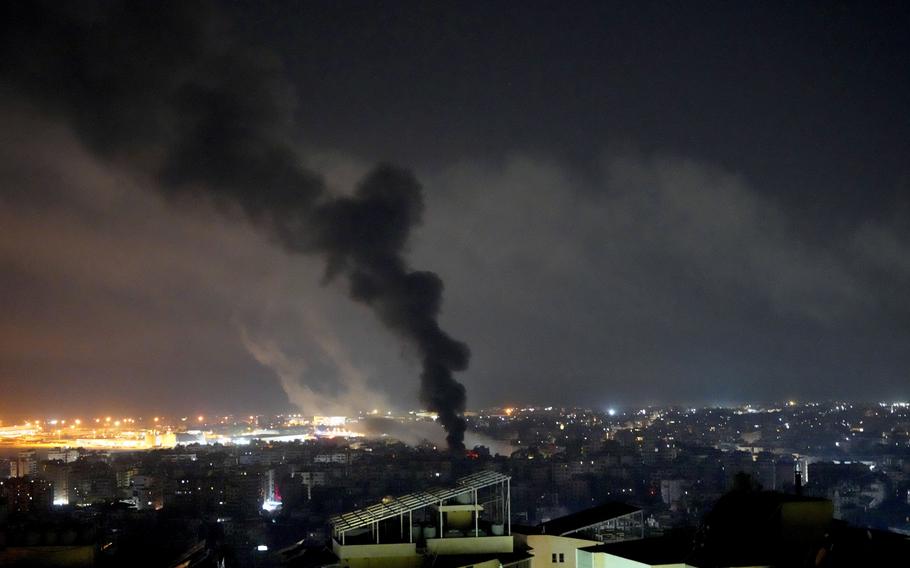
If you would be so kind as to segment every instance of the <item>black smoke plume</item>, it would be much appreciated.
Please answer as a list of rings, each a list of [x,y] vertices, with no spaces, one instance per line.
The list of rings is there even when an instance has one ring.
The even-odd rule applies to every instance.
[[[349,196],[332,196],[319,176],[301,166],[296,150],[293,117],[296,99],[276,55],[235,42],[229,24],[212,5],[194,2],[20,2],[12,0],[0,6],[0,96],[24,98],[39,112],[68,122],[91,149],[108,160],[139,168],[155,177],[169,197],[200,196],[229,211],[239,208],[252,223],[290,252],[321,255],[326,259],[326,279],[345,278],[351,298],[372,308],[384,325],[415,347],[422,361],[420,398],[429,409],[438,413],[451,448],[463,448],[465,389],[452,375],[468,366],[469,348],[446,334],[438,324],[443,285],[435,273],[410,270],[404,256],[412,227],[420,223],[424,206],[420,184],[409,171],[387,164],[376,166]]]

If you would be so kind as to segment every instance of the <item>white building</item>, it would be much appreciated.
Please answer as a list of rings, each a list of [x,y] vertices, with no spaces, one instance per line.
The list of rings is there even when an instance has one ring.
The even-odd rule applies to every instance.
[[[73,448],[57,448],[52,450],[48,451],[47,459],[51,461],[57,460],[66,463],[71,463],[77,461],[80,456],[80,450]]]
[[[38,464],[35,450],[25,450],[18,453],[17,457],[10,461],[10,477],[35,477],[37,474]]]
[[[609,542],[620,542],[642,538],[644,526],[641,509],[636,507],[617,502],[611,502],[542,523],[536,527],[523,528],[521,537],[533,553],[532,568],[577,568],[577,553],[579,549]]]

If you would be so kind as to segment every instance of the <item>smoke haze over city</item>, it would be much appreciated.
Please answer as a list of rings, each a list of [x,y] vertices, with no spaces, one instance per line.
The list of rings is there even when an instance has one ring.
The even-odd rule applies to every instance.
[[[907,10],[895,5],[805,3],[795,6],[705,4],[700,10],[656,2],[631,11],[628,5],[531,3],[521,9],[473,2],[454,12],[441,5],[300,3],[141,3],[125,7],[68,4],[38,18],[41,5],[8,2],[0,14],[0,416],[67,410],[104,413],[108,407],[140,412],[338,412],[355,407],[427,408],[446,414],[456,432],[463,409],[533,402],[600,407],[656,403],[702,404],[814,398],[896,400],[909,398],[910,169],[910,57]],[[92,45],[76,42],[88,29],[96,35]],[[287,192],[262,191],[266,179]]]

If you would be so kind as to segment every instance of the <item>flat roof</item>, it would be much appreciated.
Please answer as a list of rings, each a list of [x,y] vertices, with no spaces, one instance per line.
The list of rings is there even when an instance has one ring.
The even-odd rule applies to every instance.
[[[498,560],[502,566],[508,566],[517,562],[534,558],[528,551],[521,551],[511,552],[513,553],[493,553],[471,554],[447,555],[438,555],[432,561],[432,568],[457,568],[470,565],[479,564],[492,560]]]
[[[590,527],[594,525],[641,511],[640,508],[620,502],[609,502],[562,517],[539,524],[540,534],[565,535]]]
[[[330,522],[337,533],[368,526],[379,521],[391,518],[459,496],[486,487],[507,482],[511,477],[494,471],[483,471],[457,479],[454,487],[446,488],[434,488],[397,497],[387,498],[375,505],[358,510],[345,513],[331,517]]]
[[[650,565],[683,563],[692,552],[692,543],[691,536],[687,532],[677,535],[670,535],[606,544],[596,545],[579,549],[585,552],[594,553],[605,553],[626,559]]]

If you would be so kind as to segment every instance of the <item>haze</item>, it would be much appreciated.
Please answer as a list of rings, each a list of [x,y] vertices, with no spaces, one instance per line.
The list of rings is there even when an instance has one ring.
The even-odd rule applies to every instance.
[[[353,406],[418,408],[423,348],[389,327],[385,314],[350,298],[345,280],[329,279],[321,255],[296,254],[251,220],[244,198],[220,199],[217,178],[236,180],[234,165],[213,159],[200,182],[213,191],[170,192],[156,165],[185,117],[159,124],[159,100],[186,53],[244,54],[269,81],[225,73],[247,97],[243,123],[277,124],[288,130],[248,139],[252,148],[275,135],[293,149],[293,162],[320,179],[332,196],[353,196],[358,183],[382,161],[410,171],[423,188],[424,214],[401,249],[411,269],[435,271],[445,284],[439,324],[472,350],[470,366],[455,376],[467,389],[467,407],[524,403],[607,407],[650,403],[702,404],[798,398],[907,399],[910,331],[908,192],[910,188],[910,16],[905,5],[877,3],[498,3],[215,3],[198,10],[157,3],[133,10],[170,13],[143,22],[70,3],[54,18],[32,20],[19,2],[0,7],[0,357],[0,417],[45,412],[259,412],[348,410]],[[114,52],[75,49],[55,25],[95,19]],[[73,67],[102,69],[97,84],[67,82]],[[116,91],[124,76],[148,79],[152,89]],[[194,159],[219,158],[203,149]]]

